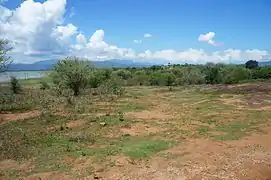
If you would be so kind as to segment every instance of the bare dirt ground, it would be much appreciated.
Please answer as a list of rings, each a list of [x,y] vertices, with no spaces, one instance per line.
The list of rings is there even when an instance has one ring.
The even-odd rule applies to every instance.
[[[34,110],[34,111],[19,113],[5,113],[7,112],[0,113],[0,124],[9,123],[7,122],[13,121],[20,120],[28,118],[37,117],[40,115],[40,111]]]
[[[198,92],[193,89],[182,89],[171,92],[165,89],[140,88],[128,89],[128,92],[135,94],[144,90],[145,96],[137,95],[136,99],[132,97],[121,99],[120,102],[137,102],[148,109],[140,109],[138,104],[125,113],[124,117],[127,124],[123,124],[110,120],[110,115],[106,116],[101,112],[96,112],[98,118],[107,124],[103,129],[99,129],[99,138],[105,138],[104,142],[100,139],[89,147],[108,147],[108,140],[110,144],[117,143],[116,138],[124,142],[120,147],[122,153],[110,153],[116,149],[107,149],[106,155],[102,154],[104,159],[97,161],[97,157],[91,155],[62,157],[62,164],[68,164],[72,167],[64,169],[39,170],[39,173],[34,170],[38,165],[32,160],[23,162],[7,159],[0,161],[0,179],[11,179],[15,177],[28,180],[41,179],[57,180],[62,179],[84,179],[121,180],[218,180],[222,179],[229,180],[271,180],[271,83],[257,83],[232,86],[213,86],[208,89],[208,94],[204,91]],[[102,127],[88,123],[88,113],[84,113],[81,117],[65,123],[71,130],[65,132],[66,136],[72,132],[88,133]],[[173,145],[158,151],[149,143],[137,145],[139,139],[145,143],[150,138],[157,140],[174,141]],[[5,120],[3,124],[14,121],[36,116],[39,112],[31,111],[26,113],[10,114],[5,113]],[[156,152],[145,158],[133,158],[139,153],[148,154],[151,150]],[[122,138],[126,136],[132,140],[127,143]],[[13,174],[19,174],[11,176],[10,168],[14,170]],[[96,127],[89,130],[89,126]],[[128,147],[129,153],[125,154]],[[100,159],[101,154],[97,154]]]
[[[100,174],[101,179],[138,179],[150,180],[148,179],[163,180],[167,179],[174,180],[183,180],[222,179],[227,179],[229,180],[234,179],[269,180],[271,177],[271,147],[270,142],[271,136],[270,132],[271,128],[266,128],[267,134],[254,134],[251,136],[237,141],[221,142],[203,139],[197,139],[189,140],[179,147],[176,147],[168,150],[165,152],[173,154],[173,158],[167,159],[156,157],[145,163],[133,165],[131,164],[126,165],[122,168],[116,167],[107,172]]]

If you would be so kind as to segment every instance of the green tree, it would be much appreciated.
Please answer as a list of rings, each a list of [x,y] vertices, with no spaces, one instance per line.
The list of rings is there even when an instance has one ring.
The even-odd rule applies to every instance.
[[[271,66],[264,66],[266,67],[262,67],[255,69],[252,70],[252,78],[255,79],[270,79],[271,77]]]
[[[257,68],[259,66],[257,61],[255,60],[250,60],[246,62],[245,65],[246,68],[251,69]]]
[[[205,70],[203,70],[205,74],[205,79],[207,84],[217,84],[221,83],[221,79],[220,68],[219,66],[213,65],[208,64],[208,66],[207,64]]]
[[[243,67],[231,66],[229,66],[224,68],[220,71],[222,79],[221,83],[228,84],[230,84],[239,83],[240,81],[247,80],[251,79],[252,75],[250,70]]]
[[[65,59],[60,61],[54,66],[53,71],[51,75],[54,85],[55,84],[62,87],[71,89],[73,92],[74,96],[78,96],[80,94],[80,90],[86,87],[87,84],[89,80],[90,74],[93,70],[93,69],[88,60],[87,59],[83,59],[76,57],[66,57]]]
[[[11,45],[10,47],[10,42],[7,40],[0,39],[0,73],[5,71],[6,70],[8,66],[12,61],[11,57],[8,55],[8,51],[9,53],[12,49]]]
[[[200,70],[198,67],[183,67],[181,70],[180,78],[176,79],[176,84],[181,85],[188,85],[197,84],[201,84],[205,83],[205,80],[204,75]]]

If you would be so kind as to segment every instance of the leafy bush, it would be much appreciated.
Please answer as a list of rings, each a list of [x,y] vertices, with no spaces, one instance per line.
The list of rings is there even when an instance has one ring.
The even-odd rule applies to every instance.
[[[221,75],[222,79],[221,82],[225,84],[232,84],[240,82],[244,80],[250,79],[251,77],[251,71],[248,69],[246,69],[242,67],[231,66],[233,67],[228,67],[221,69]]]
[[[217,84],[221,83],[221,79],[222,79],[220,72],[220,67],[219,67],[215,65],[207,65],[204,71],[205,75],[205,79],[207,84]]]
[[[17,77],[11,77],[10,83],[11,87],[11,91],[15,94],[19,94],[22,90],[21,86],[19,82],[16,78]]]
[[[183,67],[180,72],[179,77],[175,80],[177,85],[186,85],[197,84],[201,84],[205,83],[205,78],[203,72],[202,74],[199,68],[189,67]]]
[[[50,89],[50,86],[46,80],[42,79],[40,82],[40,89],[43,90]]]
[[[86,87],[87,85],[89,76],[93,69],[90,65],[90,63],[85,59],[81,59],[77,57],[66,57],[65,59],[58,62],[53,69],[53,71],[51,74],[52,79],[54,84],[61,88],[68,88],[72,90],[74,95],[77,96],[80,94],[80,90]]]
[[[255,69],[252,70],[252,78],[255,79],[270,79],[271,77],[271,67],[269,66],[265,66],[267,67],[263,67]]]
[[[123,86],[123,82],[120,78],[116,77],[112,77],[112,78],[104,82],[103,83],[99,88],[100,95],[116,95],[120,96],[124,94],[125,88]]]

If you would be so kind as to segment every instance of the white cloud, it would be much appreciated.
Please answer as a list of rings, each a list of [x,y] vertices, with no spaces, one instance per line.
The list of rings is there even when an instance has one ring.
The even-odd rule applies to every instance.
[[[132,42],[139,44],[143,43],[142,42],[142,40],[135,40]]]
[[[150,38],[154,36],[148,33],[147,33],[145,34],[144,35],[145,38]]]
[[[77,43],[71,47],[71,53],[74,55],[96,60],[101,60],[117,58],[122,59],[127,59],[136,58],[135,53],[133,50],[126,48],[120,48],[114,45],[110,45],[105,42],[104,39],[104,30],[100,29],[93,33],[88,42],[86,42],[86,40],[85,36],[81,34],[77,35]]]
[[[208,62],[221,63],[232,63],[237,61],[238,62],[244,62],[250,59],[259,60],[263,59],[263,57],[268,55],[268,52],[254,49],[255,50],[247,50],[243,51],[236,49],[227,49],[227,50],[208,53],[201,49],[200,50],[191,48],[183,51],[177,51],[170,49],[166,50],[156,51],[153,52],[149,50],[142,53],[138,55],[140,58],[147,60],[162,60],[167,61],[167,60],[172,63],[187,63],[204,64]]]
[[[213,32],[209,32],[204,34],[199,35],[198,40],[198,41],[202,42],[206,42],[211,45],[216,46],[218,46],[222,44],[220,43],[216,43],[214,39],[214,38],[216,34]]]
[[[65,26],[57,26],[53,31],[52,36],[54,36],[60,40],[65,40],[77,33],[77,27],[72,24],[69,24]]]
[[[201,49],[194,49],[192,48],[180,51],[169,49],[155,51],[147,50],[143,52],[137,53],[132,49],[128,48],[122,48],[105,42],[105,33],[103,29],[95,31],[91,37],[87,37],[78,30],[79,28],[72,24],[65,24],[64,16],[66,9],[66,0],[48,0],[42,3],[29,0],[23,2],[17,9],[11,10],[0,5],[0,38],[9,38],[14,44],[14,49],[12,53],[15,62],[21,62],[26,63],[40,60],[60,58],[69,55],[74,55],[88,58],[92,60],[123,59],[130,59],[139,61],[160,62],[183,63],[192,63],[221,62],[225,63],[234,62],[244,62],[250,59],[260,60],[265,57],[270,56],[270,52],[256,49],[247,50],[229,49],[222,51],[209,53]],[[217,45],[214,39],[216,33],[210,32],[197,37],[199,41],[208,43],[213,45]],[[152,34],[145,34],[144,37],[152,37]],[[143,40],[135,40],[134,43],[141,43]],[[71,43],[74,37],[76,43]]]
[[[65,11],[66,4],[66,0],[48,0],[43,3],[37,2],[32,1],[34,0],[29,0],[21,3],[19,7],[14,10],[10,10],[0,5],[0,14],[2,18],[0,20],[0,33],[1,38],[6,38],[10,40],[14,43],[16,52],[27,52],[24,54],[31,55],[33,51],[35,54],[39,53],[41,54],[48,53],[48,55],[56,53],[64,53],[68,51],[68,47],[71,36],[75,34],[77,30],[75,26],[71,24],[65,25],[63,23],[64,19],[63,18]]]

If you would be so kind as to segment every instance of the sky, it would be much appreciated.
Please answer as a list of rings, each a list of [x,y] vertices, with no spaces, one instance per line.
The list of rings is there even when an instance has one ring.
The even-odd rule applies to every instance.
[[[0,38],[9,39],[14,48],[11,54],[15,62],[26,63],[32,63],[37,61],[53,59],[60,59],[66,56],[77,56],[87,58],[91,60],[101,60],[118,59],[151,62],[187,63],[202,64],[207,62],[222,63],[243,63],[251,59],[262,61],[271,60],[271,0],[265,0],[158,0],[57,0],[0,0]]]

